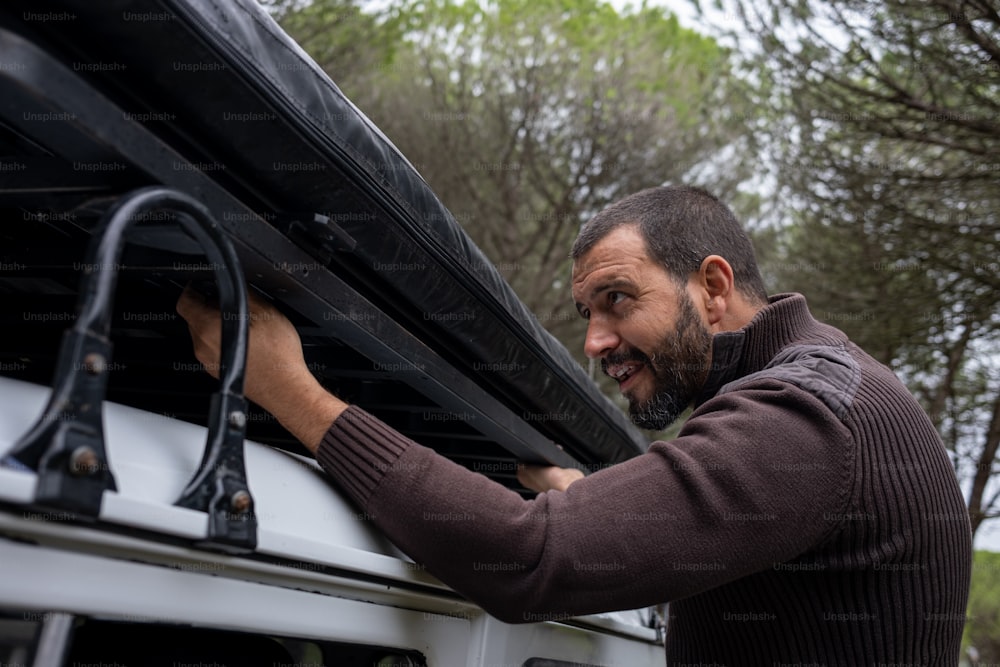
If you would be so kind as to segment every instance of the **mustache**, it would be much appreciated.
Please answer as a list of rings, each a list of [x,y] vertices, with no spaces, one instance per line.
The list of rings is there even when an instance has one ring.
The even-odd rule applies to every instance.
[[[653,366],[651,358],[642,352],[636,349],[628,349],[628,350],[612,353],[601,359],[601,366],[602,372],[607,375],[607,370],[609,365],[617,365],[632,362]]]

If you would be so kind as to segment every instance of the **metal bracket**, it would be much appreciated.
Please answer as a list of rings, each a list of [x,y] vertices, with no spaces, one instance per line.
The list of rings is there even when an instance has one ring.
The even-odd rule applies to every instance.
[[[79,517],[94,519],[99,515],[104,490],[117,490],[106,452],[101,411],[112,349],[109,339],[112,303],[125,232],[152,211],[169,210],[183,214],[177,218],[182,228],[198,241],[214,270],[222,316],[222,352],[219,389],[212,399],[206,446],[200,466],[175,505],[208,512],[209,520],[206,544],[229,551],[253,550],[256,546],[256,521],[246,476],[243,447],[247,407],[243,392],[249,323],[246,289],[236,252],[206,207],[192,198],[161,186],[137,190],[121,199],[105,214],[88,249],[75,324],[66,332],[58,358],[51,397],[40,418],[7,455],[39,474],[34,504],[66,511]]]
[[[209,424],[206,446],[201,464],[175,504],[182,507],[204,511],[209,515],[208,538],[204,544],[229,552],[240,552],[254,549],[256,545],[256,521],[253,498],[250,494],[246,478],[244,455],[244,437],[246,421],[246,402],[242,395],[216,393],[212,398],[210,411],[216,417]]]
[[[92,518],[98,515],[104,491],[117,489],[106,455],[101,407],[107,384],[107,370],[112,348],[108,338],[72,329],[64,334],[51,398],[41,417],[11,452],[11,456],[39,473],[34,502],[38,505]]]
[[[272,222],[280,229],[297,245],[319,260],[325,265],[330,263],[338,252],[352,253],[357,245],[357,241],[327,216],[319,213],[304,213],[278,215]]]

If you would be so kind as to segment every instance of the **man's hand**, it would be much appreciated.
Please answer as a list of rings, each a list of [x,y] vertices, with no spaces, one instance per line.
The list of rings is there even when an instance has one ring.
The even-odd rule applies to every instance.
[[[250,320],[245,386],[245,395],[273,415],[310,450],[314,452],[332,422],[348,406],[325,391],[306,366],[299,336],[293,325],[275,308],[249,290],[248,305]],[[213,377],[218,377],[221,345],[221,314],[217,306],[207,303],[204,298],[188,288],[182,294],[177,304],[177,312],[188,322],[196,357]]]
[[[573,482],[584,477],[584,473],[577,469],[519,463],[517,469],[517,477],[519,482],[527,488],[537,492],[543,492],[551,490],[565,491]]]

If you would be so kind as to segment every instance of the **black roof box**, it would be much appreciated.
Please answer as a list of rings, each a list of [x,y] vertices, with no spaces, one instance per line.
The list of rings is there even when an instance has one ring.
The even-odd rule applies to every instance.
[[[285,286],[270,295],[302,314],[318,337],[334,337],[374,358],[375,352],[356,344],[321,313],[288,290],[287,279],[329,302],[329,285],[308,268],[322,267],[376,308],[431,351],[434,357],[500,402],[525,425],[565,447],[579,462],[619,462],[645,450],[645,438],[596,387],[562,345],[542,328],[409,162],[254,0],[68,0],[57,2],[14,0],[0,10],[7,35],[18,34],[70,71],[65,77],[84,82],[122,111],[126,122],[139,125],[186,167],[157,165],[155,151],[121,146],[124,163],[150,179],[178,187],[206,201],[238,243],[240,253],[261,252],[270,262],[242,258],[252,282]],[[272,239],[272,230],[295,242],[315,263],[282,262],[283,252]],[[207,182],[254,215],[226,210]],[[31,140],[58,154],[63,148],[26,125],[19,132],[36,132]],[[0,75],[22,80],[30,76],[8,70]],[[391,399],[369,400],[373,411]],[[448,373],[438,374],[437,384],[448,385]],[[515,426],[500,419],[497,433]]]

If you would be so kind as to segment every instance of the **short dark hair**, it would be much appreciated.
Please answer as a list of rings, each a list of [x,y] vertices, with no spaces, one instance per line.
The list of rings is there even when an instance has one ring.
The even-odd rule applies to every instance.
[[[687,281],[691,273],[698,271],[705,257],[716,253],[732,265],[737,290],[757,305],[765,305],[768,298],[750,239],[732,211],[717,198],[703,189],[687,186],[663,186],[643,190],[618,201],[591,218],[582,228],[572,248],[571,257],[576,261],[615,228],[625,225],[637,225],[651,257],[662,264],[668,273],[681,284]]]

